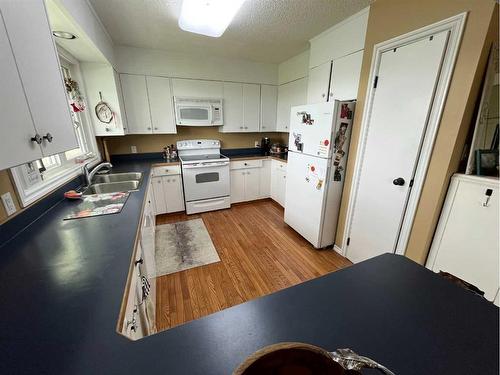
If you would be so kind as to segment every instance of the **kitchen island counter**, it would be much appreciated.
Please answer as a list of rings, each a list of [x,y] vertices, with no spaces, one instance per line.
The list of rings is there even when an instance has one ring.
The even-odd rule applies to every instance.
[[[139,191],[132,193],[120,214],[64,221],[74,202],[62,201],[1,247],[0,275],[2,312],[0,322],[0,374],[190,374],[228,375],[246,356],[267,345],[284,341],[308,342],[330,350],[347,347],[381,362],[397,374],[466,373],[498,374],[498,308],[463,290],[407,259],[397,255],[384,255],[328,275],[225,310],[134,342],[115,332],[118,318],[151,166],[160,160],[116,162],[113,171],[141,171],[146,175]]]

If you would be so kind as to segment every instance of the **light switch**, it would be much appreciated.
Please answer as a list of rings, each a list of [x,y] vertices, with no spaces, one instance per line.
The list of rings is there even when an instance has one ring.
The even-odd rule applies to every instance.
[[[10,192],[8,192],[1,195],[1,197],[2,201],[8,216],[9,216],[15,213],[16,212],[16,208]]]
[[[131,153],[135,153],[133,154],[137,153],[137,147],[134,145],[132,145],[131,148]]]

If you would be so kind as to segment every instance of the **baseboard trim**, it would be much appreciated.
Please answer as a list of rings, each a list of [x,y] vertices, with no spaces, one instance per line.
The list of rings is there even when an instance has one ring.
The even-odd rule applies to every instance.
[[[344,256],[344,252],[343,252],[342,248],[341,248],[335,244],[334,243],[333,248],[334,250],[341,255]]]

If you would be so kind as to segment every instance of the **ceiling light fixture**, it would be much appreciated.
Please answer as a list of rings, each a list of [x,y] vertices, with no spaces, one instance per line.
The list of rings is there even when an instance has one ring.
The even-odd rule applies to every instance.
[[[178,23],[180,28],[186,31],[213,37],[220,37],[225,31],[245,0],[183,0],[180,18]]]
[[[69,32],[63,31],[52,31],[53,36],[57,37],[58,38],[66,39],[70,40],[75,39],[78,37],[73,34]]]

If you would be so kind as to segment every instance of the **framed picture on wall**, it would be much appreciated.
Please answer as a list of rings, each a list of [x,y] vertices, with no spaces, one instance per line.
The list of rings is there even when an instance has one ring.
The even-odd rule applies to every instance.
[[[482,176],[499,176],[499,150],[497,149],[495,150],[476,150],[476,167],[477,175]]]

